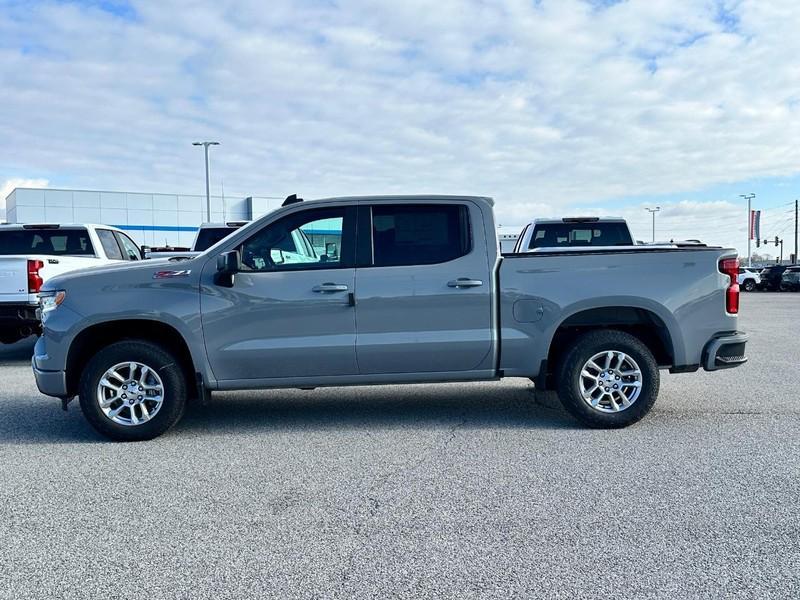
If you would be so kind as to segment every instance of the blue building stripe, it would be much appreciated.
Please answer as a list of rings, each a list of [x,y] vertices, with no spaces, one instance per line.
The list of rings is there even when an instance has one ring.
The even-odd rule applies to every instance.
[[[111,225],[122,230],[143,231],[162,231],[185,232],[196,232],[200,227],[176,226],[166,226],[144,225]]]

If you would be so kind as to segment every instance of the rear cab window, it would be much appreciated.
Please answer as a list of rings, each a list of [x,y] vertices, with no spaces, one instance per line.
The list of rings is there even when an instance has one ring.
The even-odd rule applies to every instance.
[[[436,264],[450,261],[470,253],[471,247],[470,226],[467,206],[459,204],[412,204],[386,205],[376,204],[371,207],[372,249],[372,266],[394,266]]]
[[[88,231],[84,228],[77,228],[63,229],[59,228],[45,229],[32,229],[0,230],[0,255],[29,255],[33,254],[59,256],[95,256],[95,251],[90,240]]]
[[[208,227],[206,228],[201,228],[198,232],[193,250],[199,252],[203,252],[223,239],[238,229],[234,227]]]
[[[528,249],[558,247],[607,246],[633,245],[633,241],[630,235],[626,224],[621,222],[566,222],[562,223],[542,223],[536,224],[529,245]]]

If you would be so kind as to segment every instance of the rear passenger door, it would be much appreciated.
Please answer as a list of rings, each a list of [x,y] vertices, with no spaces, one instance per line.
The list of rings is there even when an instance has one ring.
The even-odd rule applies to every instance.
[[[456,372],[491,368],[492,332],[491,277],[480,209],[474,203],[443,202],[437,203],[413,204],[374,203],[360,206],[358,240],[360,268],[356,272],[357,305],[356,309],[357,333],[356,348],[359,374]]]

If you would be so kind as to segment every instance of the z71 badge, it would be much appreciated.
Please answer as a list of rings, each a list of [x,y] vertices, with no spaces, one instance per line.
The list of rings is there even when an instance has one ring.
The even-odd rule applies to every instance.
[[[153,279],[161,279],[182,277],[186,277],[190,275],[191,270],[166,270],[164,271],[158,271],[153,274]]]

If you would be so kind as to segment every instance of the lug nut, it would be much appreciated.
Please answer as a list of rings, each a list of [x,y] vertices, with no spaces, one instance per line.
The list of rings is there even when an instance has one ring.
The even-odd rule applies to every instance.
[[[610,391],[610,388],[609,387],[605,387],[605,391],[608,392]]]

